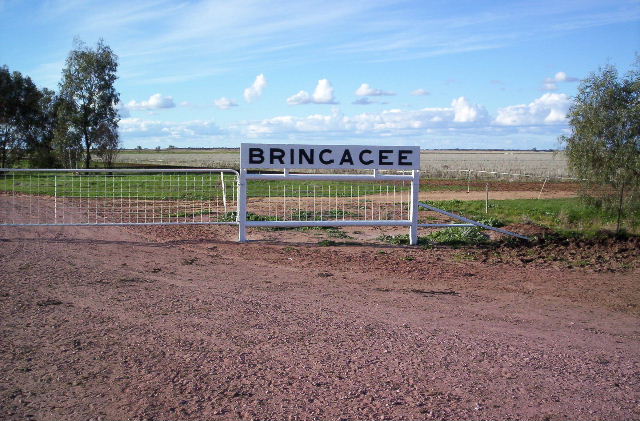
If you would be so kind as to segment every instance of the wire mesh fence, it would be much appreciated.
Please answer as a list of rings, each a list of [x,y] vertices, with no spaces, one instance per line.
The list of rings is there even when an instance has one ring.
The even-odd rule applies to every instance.
[[[230,170],[196,170],[1,170],[0,175],[0,225],[92,225],[228,223],[228,214],[237,208],[237,172]]]
[[[250,219],[281,221],[320,221],[405,220],[409,218],[410,200],[410,183],[403,181],[395,183],[322,181],[304,182],[280,182],[251,180],[248,186],[248,207]]]
[[[183,170],[54,170],[23,170],[7,169],[0,171],[0,225],[94,225],[234,223],[237,217],[238,175],[234,170],[201,169]],[[408,220],[410,209],[410,182],[293,181],[251,180],[247,186],[249,220],[284,221]]]
[[[47,225],[125,225],[238,224],[240,241],[244,241],[247,227],[354,226],[396,225],[410,227],[413,234],[418,227],[470,226],[467,219],[465,224],[453,223],[448,212],[418,209],[418,175],[397,174],[393,175],[317,175],[299,174],[287,177],[267,175],[245,175],[245,189],[243,194],[241,175],[233,170],[210,169],[172,170],[133,169],[103,170],[14,170],[0,169],[0,226]],[[244,208],[246,215],[243,222],[238,214],[238,208]]]

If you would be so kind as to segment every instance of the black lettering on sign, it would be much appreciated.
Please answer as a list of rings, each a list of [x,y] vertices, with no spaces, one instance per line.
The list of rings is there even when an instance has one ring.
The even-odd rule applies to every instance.
[[[334,159],[325,160],[324,157],[325,154],[330,154],[332,151],[329,149],[323,149],[319,154],[319,158],[320,162],[326,165],[328,165],[334,163]]]
[[[364,159],[364,155],[366,154],[370,155],[372,152],[371,150],[365,149],[359,153],[359,160],[361,164],[365,165],[369,165],[373,163],[374,161],[370,159],[366,160]]]
[[[292,166],[295,162],[295,158],[294,149],[291,148],[290,151],[290,163]]]
[[[345,149],[345,150],[340,161],[340,165],[342,165],[346,163],[349,163],[350,165],[354,165],[354,164],[350,151],[347,149]]]
[[[389,161],[389,154],[391,154],[394,152],[391,150],[385,150],[381,149],[380,151],[379,149],[379,165],[393,165],[393,161]]]
[[[298,161],[299,159],[299,164],[304,164],[303,160],[304,161],[306,161],[306,164],[314,165],[314,149],[311,149],[307,155],[307,151],[303,149],[299,149],[299,154]]]
[[[271,148],[270,151],[270,164],[273,165],[277,159],[281,165],[284,165],[284,160],[285,152],[283,149],[277,148]]]
[[[249,148],[249,164],[262,164],[264,161],[264,152],[262,149],[258,148]]]
[[[413,153],[413,151],[411,150],[399,150],[398,153],[398,164],[400,165],[407,166],[411,166],[413,162],[409,161],[408,162],[409,156],[407,156]]]

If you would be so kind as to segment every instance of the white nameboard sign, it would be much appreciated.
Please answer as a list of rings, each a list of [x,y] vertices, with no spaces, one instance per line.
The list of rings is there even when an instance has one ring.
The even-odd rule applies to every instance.
[[[414,170],[420,169],[420,148],[416,146],[373,146],[351,145],[301,145],[279,144],[252,144],[242,143],[241,148],[241,167],[245,169],[253,168],[258,169],[363,169]]]

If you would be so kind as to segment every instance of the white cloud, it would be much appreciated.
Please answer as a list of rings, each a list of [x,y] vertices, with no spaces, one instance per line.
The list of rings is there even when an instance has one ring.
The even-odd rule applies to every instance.
[[[223,110],[227,110],[233,107],[238,106],[237,102],[235,100],[224,97],[215,100],[214,103],[218,108]]]
[[[570,76],[568,76],[566,72],[559,72],[555,74],[554,78],[555,80],[559,82],[574,82],[578,80],[578,78]]]
[[[566,116],[571,103],[569,98],[566,94],[550,93],[546,93],[529,104],[514,105],[499,109],[494,123],[505,126],[522,126],[545,125],[557,125],[566,123]]]
[[[420,88],[411,92],[411,95],[416,96],[425,96],[430,94],[430,92],[424,89]]]
[[[372,87],[366,83],[362,83],[360,87],[354,93],[359,96],[391,96],[396,94],[390,91],[386,91],[378,89]]]
[[[259,74],[261,75],[256,76],[254,83],[249,87],[244,89],[244,97],[246,102],[250,103],[261,96],[265,87],[267,86],[267,82],[266,78],[263,74]]]
[[[212,121],[204,120],[197,120],[185,122],[178,122],[154,120],[146,120],[138,118],[126,118],[119,121],[119,132],[125,139],[186,140],[190,139],[194,141],[210,139],[208,138],[222,136],[225,132]]]
[[[477,122],[486,120],[488,116],[486,109],[482,106],[472,104],[464,97],[460,97],[453,100],[451,104],[454,111],[454,122],[467,123]]]
[[[328,79],[320,79],[318,82],[312,96],[306,91],[302,90],[287,99],[287,103],[291,105],[300,105],[313,103],[316,104],[337,104],[334,95],[334,89],[331,83]]]
[[[130,101],[126,106],[127,108],[137,110],[150,110],[159,109],[174,108],[175,104],[171,96],[164,96],[159,93],[151,95],[150,99],[138,102],[134,100]]]
[[[486,109],[482,106],[470,103],[466,98],[462,97],[452,100],[452,107],[432,108],[426,108],[419,110],[412,110],[392,109],[379,112],[358,114],[351,116],[342,115],[335,107],[330,115],[315,114],[304,117],[290,116],[281,116],[247,123],[238,127],[248,137],[290,136],[296,134],[327,136],[331,133],[336,133],[346,137],[363,135],[378,136],[409,135],[407,136],[425,135],[431,130],[470,129],[487,127],[490,123]]]
[[[316,87],[314,91],[313,98],[314,102],[320,104],[335,104],[334,91],[331,82],[327,79],[322,79],[318,81],[318,82]]]
[[[293,95],[287,99],[287,103],[291,105],[295,105],[308,104],[313,102],[313,100],[311,96],[308,92],[302,90],[297,93],[298,94]]]
[[[565,72],[561,71],[556,73],[553,77],[548,77],[544,80],[542,88],[544,90],[549,91],[558,90],[558,83],[563,82],[573,82],[578,81],[578,78],[569,75]]]
[[[454,98],[448,107],[428,107],[417,110],[405,109],[391,109],[347,115],[342,114],[338,107],[332,107],[329,113],[301,116],[283,115],[261,120],[236,122],[222,128],[209,120],[198,120],[186,122],[171,122],[133,118],[123,118],[120,123],[120,133],[126,145],[183,145],[188,146],[235,145],[243,139],[270,140],[285,140],[295,142],[359,143],[402,144],[419,144],[430,147],[507,147],[512,140],[523,147],[539,146],[553,147],[558,136],[567,130],[566,113],[570,104],[570,98],[565,94],[547,93],[528,104],[514,105],[499,109],[495,119],[489,118],[486,108],[463,97]],[[306,100],[313,101],[313,96],[307,93]]]

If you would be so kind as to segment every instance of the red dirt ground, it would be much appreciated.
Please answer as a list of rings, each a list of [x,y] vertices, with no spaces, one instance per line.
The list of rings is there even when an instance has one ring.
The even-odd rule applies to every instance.
[[[317,243],[327,235],[324,230],[296,231],[251,230],[249,244],[236,244],[234,227],[191,226],[154,228],[84,227],[0,228],[0,339],[0,418],[9,420],[236,419],[446,419],[617,420],[640,419],[640,271],[638,242],[568,244],[540,242],[526,246],[504,245],[481,249],[395,247],[368,241],[386,230],[345,229],[358,244],[323,247]]]

